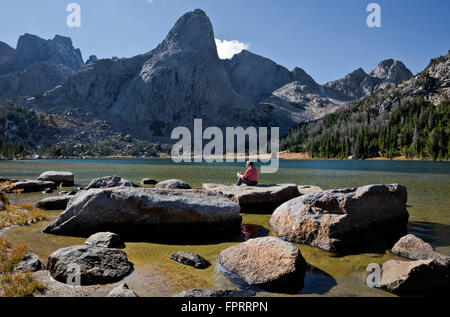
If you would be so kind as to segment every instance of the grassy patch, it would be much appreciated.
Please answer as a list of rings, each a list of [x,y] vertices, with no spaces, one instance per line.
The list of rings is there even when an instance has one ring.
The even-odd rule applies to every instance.
[[[14,225],[25,225],[36,222],[41,220],[46,219],[46,215],[44,211],[40,209],[36,208],[31,204],[27,204],[13,205],[9,204],[5,206],[6,210],[0,212],[0,230],[6,227]]]
[[[26,253],[28,248],[26,244],[12,245],[0,237],[0,296],[5,297],[24,297],[31,296],[36,292],[41,292],[46,289],[44,285],[33,279],[32,274],[30,273],[14,273],[13,270],[16,265],[22,260]]]

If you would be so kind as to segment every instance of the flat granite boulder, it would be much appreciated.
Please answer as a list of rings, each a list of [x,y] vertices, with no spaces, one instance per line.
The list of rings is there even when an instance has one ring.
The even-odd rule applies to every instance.
[[[120,280],[131,272],[133,268],[133,264],[128,261],[127,256],[123,251],[116,249],[106,248],[91,246],[73,246],[57,250],[49,256],[48,261],[47,268],[54,279],[60,282],[68,284],[72,283],[76,283],[76,275],[79,274],[80,280],[80,285],[84,285],[107,284],[116,282]]]
[[[383,264],[382,268],[380,281],[378,286],[390,292],[400,295],[420,295],[424,296],[437,295],[447,295],[450,288],[450,275],[448,267],[444,265],[440,262],[434,259],[427,260],[403,261],[389,260]]]
[[[443,254],[435,250],[430,244],[415,236],[411,234],[408,234],[400,239],[394,246],[391,251],[391,253],[402,257],[414,260],[420,260],[435,259],[445,265],[450,266],[450,257]]]
[[[136,186],[130,181],[122,178],[118,176],[105,176],[107,177],[96,178],[98,179],[93,179],[90,183],[86,188],[86,190],[92,189],[95,188],[109,188],[125,186],[126,187],[132,187]]]
[[[242,219],[239,214],[240,208],[238,204],[219,194],[195,190],[153,189],[122,187],[117,188],[95,189],[78,192],[70,201],[66,210],[55,220],[43,230],[47,233],[65,235],[88,236],[95,233],[109,231],[119,234],[130,235],[149,236],[162,234],[179,235],[186,233],[214,233],[227,230],[239,230]]]
[[[358,188],[349,189],[331,190],[306,195],[290,200],[276,209],[270,220],[270,225],[279,237],[285,240],[311,245],[332,252],[340,252],[351,248],[366,247],[371,244],[375,244],[383,242],[394,241],[406,233],[409,214],[406,209],[407,195],[406,187],[396,184],[391,185],[370,185]]]
[[[304,285],[298,281],[303,279],[307,268],[307,264],[297,246],[291,243],[287,242],[275,237],[263,237],[249,240],[238,245],[227,248],[220,253],[220,263],[227,271],[232,273],[243,279],[246,283],[263,288],[272,289],[290,285]]]
[[[220,193],[238,203],[241,207],[241,211],[246,212],[267,213],[271,213],[279,206],[287,201],[288,201],[301,195],[296,184],[265,185],[251,186],[232,186],[216,184],[203,184],[202,188],[207,191]]]
[[[175,179],[170,179],[168,180],[162,181],[157,183],[155,186],[155,188],[164,189],[191,189],[191,186],[187,183],[181,180]]]
[[[41,209],[46,210],[62,210],[66,209],[68,203],[73,196],[74,195],[62,195],[60,196],[49,197],[44,199],[43,199],[36,203],[35,207]]]
[[[15,185],[13,189],[16,190],[16,189],[20,190],[24,193],[33,192],[39,192],[44,190],[48,188],[52,189],[56,189],[57,187],[55,183],[55,182],[50,181],[30,180],[25,180],[18,182],[14,183]]]
[[[307,185],[299,185],[298,188],[300,195],[305,195],[313,193],[321,192],[322,190],[321,188],[317,186]]]
[[[68,187],[74,185],[74,175],[72,172],[58,171],[49,171],[42,173],[37,179],[37,180],[46,181],[51,181],[55,183],[57,185],[61,185],[61,184]]]

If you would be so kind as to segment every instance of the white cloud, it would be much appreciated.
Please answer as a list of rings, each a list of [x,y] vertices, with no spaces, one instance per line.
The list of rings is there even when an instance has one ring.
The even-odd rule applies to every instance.
[[[248,43],[239,42],[238,40],[231,40],[233,41],[215,39],[216,44],[219,57],[219,58],[224,59],[230,59],[236,54],[240,53],[242,50],[250,48],[250,44]]]

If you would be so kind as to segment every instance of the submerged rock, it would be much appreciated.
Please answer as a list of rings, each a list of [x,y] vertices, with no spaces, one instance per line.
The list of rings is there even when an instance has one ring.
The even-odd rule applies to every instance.
[[[49,194],[53,193],[53,190],[51,188],[47,188],[41,193],[45,194]]]
[[[231,186],[216,184],[203,184],[203,189],[207,191],[219,193],[239,203],[243,212],[252,212],[271,213],[279,206],[285,202],[301,195],[296,184],[267,185],[249,186]]]
[[[195,288],[196,289],[185,290],[178,294],[174,295],[174,297],[192,297],[190,298],[197,297],[252,297],[256,295],[256,292],[247,290],[228,290],[210,289],[210,290]]]
[[[134,291],[130,290],[127,284],[125,283],[122,284],[116,287],[108,293],[107,297],[139,297]]]
[[[73,196],[69,195],[60,195],[62,196],[49,197],[41,200],[37,203],[36,204],[36,208],[39,208],[45,210],[62,210],[66,209],[68,203]]]
[[[91,245],[99,247],[111,248],[116,247],[121,243],[121,239],[119,235],[111,232],[100,232],[90,236],[85,242],[87,245]]]
[[[394,246],[390,252],[394,254],[402,257],[407,258],[414,260],[420,260],[435,259],[440,262],[444,265],[450,265],[450,257],[443,254],[435,250],[430,244],[415,236],[411,234],[408,234],[400,239]]]
[[[263,237],[249,240],[238,245],[223,250],[220,254],[220,263],[227,271],[232,273],[243,279],[248,284],[270,289],[286,286],[294,286],[303,285],[298,281],[303,281],[307,265],[299,249],[294,244],[287,242],[275,237]]]
[[[171,259],[180,263],[187,265],[192,266],[199,269],[203,269],[209,267],[211,264],[207,260],[200,256],[194,253],[177,251],[179,252],[172,253]]]
[[[427,260],[403,261],[389,260],[383,264],[379,286],[388,291],[400,295],[440,295],[447,294],[450,287],[450,279],[448,266],[443,265],[442,263],[434,259]]]
[[[60,185],[62,184],[68,187],[74,185],[74,175],[72,172],[56,171],[49,171],[42,173],[37,179],[37,180],[46,181],[51,181],[55,183],[56,185]]]
[[[23,193],[34,192],[39,192],[49,188],[54,190],[57,187],[55,183],[51,181],[28,180],[27,180],[25,180],[20,182],[16,182],[14,188],[16,190],[22,190]]]
[[[380,243],[384,240],[396,239],[406,233],[408,219],[409,215],[406,209],[407,195],[406,187],[396,184],[391,185],[370,185],[358,188],[323,191],[299,197],[289,201],[277,208],[270,219],[270,224],[279,237],[285,240],[312,245],[328,251],[343,251],[350,248],[366,246],[366,244],[375,242]]]
[[[164,189],[162,188],[169,189],[191,189],[191,186],[187,183],[181,180],[175,179],[169,179],[171,180],[167,180],[159,182],[155,185],[155,188],[157,188]]]
[[[51,254],[48,259],[48,269],[54,279],[63,283],[70,284],[75,275],[79,272],[80,281],[81,285],[107,284],[116,282],[120,280],[131,272],[133,268],[133,264],[128,261],[127,256],[123,251],[116,249],[106,248],[91,246],[73,246],[58,250]]]
[[[134,184],[130,181],[122,178],[118,176],[105,176],[107,177],[103,177],[92,180],[90,183],[86,188],[86,190],[92,189],[95,188],[108,188],[124,186],[127,187],[134,187]]]
[[[0,211],[4,211],[6,208],[3,202],[0,202]]]
[[[240,208],[238,204],[219,194],[205,192],[197,190],[149,189],[142,188],[120,187],[118,188],[94,189],[80,192],[71,199],[66,210],[55,220],[43,230],[47,233],[67,235],[87,236],[98,232],[109,231],[121,234],[150,236],[162,234],[205,233],[215,233],[226,230],[240,230],[241,218],[239,214]]]
[[[37,255],[32,253],[27,253],[21,261],[15,266],[14,271],[15,272],[20,272],[24,273],[29,272],[36,272],[42,270],[46,268],[44,264],[42,263]]]

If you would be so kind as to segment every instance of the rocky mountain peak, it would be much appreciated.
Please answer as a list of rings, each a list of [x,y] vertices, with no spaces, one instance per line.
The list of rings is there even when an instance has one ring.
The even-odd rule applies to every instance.
[[[189,51],[196,51],[197,53],[218,55],[214,37],[214,31],[210,20],[203,10],[197,9],[183,15],[176,23],[170,31],[163,42],[160,46],[160,49],[174,51],[178,50]]]
[[[382,79],[386,81],[393,82],[399,82],[404,80],[413,76],[412,72],[400,61],[392,59],[388,59],[379,63],[375,69],[371,71],[370,76]]]
[[[14,70],[15,53],[15,49],[11,47],[7,44],[3,42],[0,41],[0,75],[1,75],[5,74]]]
[[[19,38],[16,50],[16,70],[22,70],[36,62],[43,62],[50,61],[53,63],[59,63],[67,67],[72,71],[76,71],[84,65],[80,50],[73,47],[72,41],[70,38],[56,35],[53,40],[45,40],[35,35],[27,33],[19,37]]]

